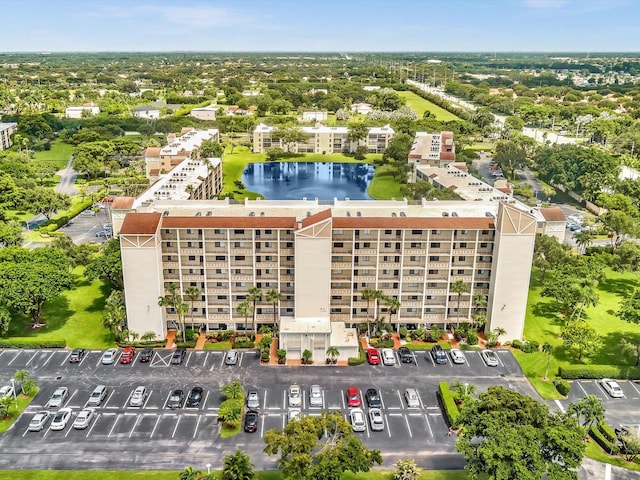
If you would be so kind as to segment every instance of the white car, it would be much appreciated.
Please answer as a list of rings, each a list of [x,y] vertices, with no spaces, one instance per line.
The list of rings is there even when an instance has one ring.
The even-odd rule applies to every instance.
[[[417,392],[415,389],[411,388],[405,390],[404,396],[406,401],[409,408],[419,408],[420,404]]]
[[[616,381],[609,379],[604,378],[600,382],[602,388],[613,398],[623,398],[624,396],[623,392],[621,388]]]
[[[297,408],[292,408],[294,409],[289,409],[288,414],[288,422],[298,419],[301,417],[301,410]]]
[[[59,408],[63,404],[66,399],[68,395],[68,391],[67,387],[58,387],[54,392],[44,408]]]
[[[28,429],[30,431],[41,431],[44,427],[51,416],[50,412],[46,411],[40,411],[35,414],[32,418],[29,424]]]
[[[105,351],[102,356],[101,363],[104,365],[110,365],[114,363],[117,355],[118,349],[114,348],[112,348]]]
[[[349,412],[350,419],[352,426],[353,431],[358,432],[362,432],[366,430],[366,426],[365,417],[363,410],[359,408],[354,408]]]
[[[449,351],[452,363],[457,364],[464,364],[465,362],[465,357],[461,350],[459,349],[454,348]]]
[[[499,364],[498,358],[495,352],[491,351],[493,350],[482,350],[481,355],[487,366],[493,367],[497,367]]]
[[[57,431],[65,429],[71,417],[72,413],[72,409],[68,408],[62,408],[56,412],[50,425],[50,429]]]
[[[90,424],[95,414],[95,409],[87,408],[80,411],[73,424],[73,428],[78,430],[87,428]]]
[[[300,387],[297,385],[290,385],[288,392],[288,405],[291,407],[300,407],[302,402],[302,393]]]
[[[393,349],[389,348],[385,348],[381,350],[381,355],[383,364],[389,366],[395,365],[396,358]]]
[[[133,407],[142,407],[147,396],[146,388],[143,386],[137,386],[132,393],[129,401],[129,405]]]
[[[309,403],[311,407],[323,407],[322,391],[321,387],[318,385],[311,385],[309,392]]]
[[[250,409],[254,409],[259,408],[260,404],[258,391],[256,390],[249,390],[246,397],[247,407]]]
[[[13,387],[9,385],[7,385],[0,388],[0,398],[11,397],[13,397],[15,393]]]
[[[383,417],[382,412],[379,408],[374,408],[369,410],[369,417],[371,429],[373,431],[380,431],[384,430],[384,421]]]

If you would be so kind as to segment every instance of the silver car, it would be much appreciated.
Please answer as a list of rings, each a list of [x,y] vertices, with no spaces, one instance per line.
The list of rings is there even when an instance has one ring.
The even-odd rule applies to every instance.
[[[45,407],[48,408],[57,408],[61,407],[64,402],[67,398],[68,394],[68,390],[67,387],[60,387],[55,390],[53,394],[47,403]]]
[[[309,392],[309,403],[311,407],[323,407],[322,388],[318,385],[311,385]]]
[[[373,431],[380,431],[384,430],[384,420],[382,412],[379,408],[373,408],[369,410],[369,417],[371,429]]]
[[[499,365],[499,361],[497,356],[495,352],[491,350],[486,349],[481,352],[481,355],[487,366],[493,367],[497,367]]]
[[[72,413],[72,409],[68,408],[62,408],[56,412],[50,426],[50,429],[55,431],[64,430],[68,423],[71,417]]]
[[[613,380],[605,378],[600,381],[600,382],[604,390],[613,398],[623,398],[624,394],[621,388],[617,382]]]
[[[105,351],[102,356],[101,363],[104,365],[110,365],[114,363],[117,355],[118,349],[114,348],[112,348]]]
[[[87,403],[87,405],[92,406],[99,406],[106,397],[107,395],[107,389],[105,385],[98,385],[91,394]]]
[[[47,422],[50,418],[50,412],[46,411],[40,411],[35,414],[29,424],[28,429],[30,431],[42,431]]]
[[[419,398],[416,390],[412,388],[410,388],[405,390],[404,396],[406,401],[409,408],[419,408],[420,406]]]
[[[301,417],[301,410],[298,408],[293,408],[288,410],[288,422],[302,418]]]
[[[454,348],[449,351],[452,363],[457,364],[464,364],[465,362],[465,357],[461,350],[459,349]]]
[[[73,424],[73,428],[79,430],[87,428],[91,422],[94,417],[95,413],[94,409],[87,408],[80,411]]]
[[[352,426],[353,431],[358,432],[362,432],[366,430],[366,426],[365,417],[363,410],[359,408],[354,408],[349,412],[350,419]]]
[[[258,391],[256,390],[250,390],[247,394],[246,400],[247,404],[248,409],[254,409],[259,408],[260,404]]]
[[[395,355],[393,349],[387,348],[383,348],[381,352],[382,361],[384,365],[389,366],[395,365]]]
[[[143,385],[136,387],[131,396],[129,401],[129,405],[133,407],[142,407],[147,396],[146,389]]]
[[[291,407],[300,407],[302,402],[302,393],[300,387],[297,385],[290,385],[288,392],[288,405]]]

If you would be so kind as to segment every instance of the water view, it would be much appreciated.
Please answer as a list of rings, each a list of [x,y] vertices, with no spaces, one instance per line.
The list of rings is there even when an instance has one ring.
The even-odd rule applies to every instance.
[[[375,167],[369,165],[346,163],[303,162],[270,162],[266,163],[253,163],[246,166],[241,179],[247,189],[261,194],[268,200],[283,199],[292,200],[306,198],[310,200],[317,198],[323,200],[339,199],[366,200],[372,199],[367,195],[367,189],[374,175]]]

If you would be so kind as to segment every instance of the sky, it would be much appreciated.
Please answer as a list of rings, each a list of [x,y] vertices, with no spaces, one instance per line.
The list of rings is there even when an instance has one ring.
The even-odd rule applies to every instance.
[[[495,52],[534,51],[547,52],[640,52],[640,0],[226,0],[0,0],[3,19],[0,37],[0,52],[156,51],[293,52]]]

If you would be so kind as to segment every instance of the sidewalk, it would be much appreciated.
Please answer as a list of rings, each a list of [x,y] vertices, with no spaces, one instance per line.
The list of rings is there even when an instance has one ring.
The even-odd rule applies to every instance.
[[[175,339],[176,333],[175,329],[167,332],[166,341],[167,341],[166,346],[167,349],[173,348],[175,344]]]
[[[204,350],[204,346],[206,342],[207,338],[206,336],[206,332],[201,331],[199,335],[198,341],[197,341],[195,346],[195,350]]]

